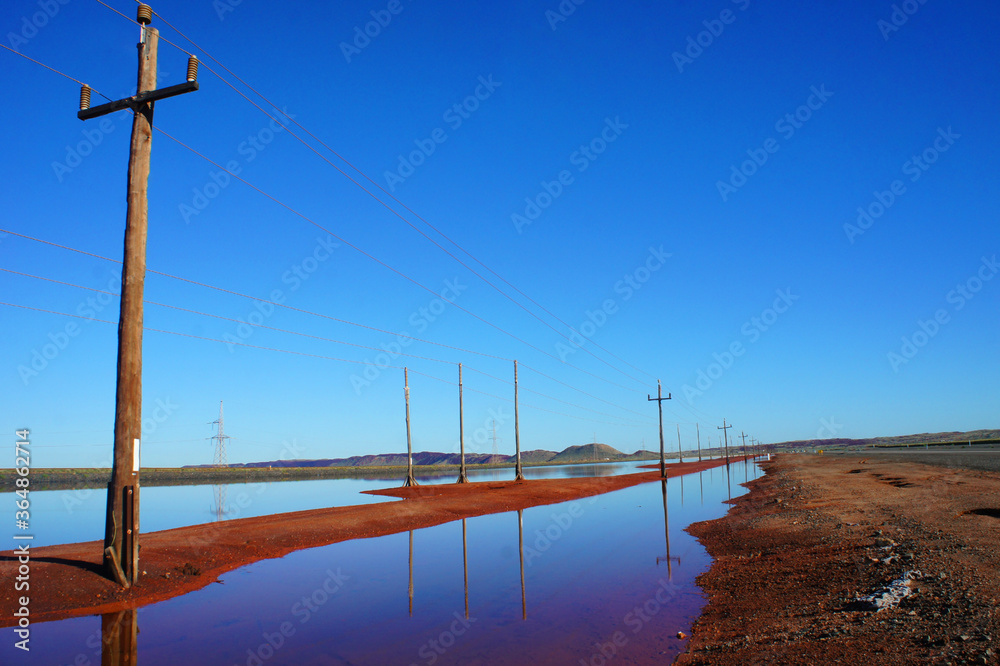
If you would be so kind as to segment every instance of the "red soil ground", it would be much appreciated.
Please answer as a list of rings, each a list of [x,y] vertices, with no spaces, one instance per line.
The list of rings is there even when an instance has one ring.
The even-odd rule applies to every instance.
[[[713,567],[697,579],[710,601],[694,626],[687,653],[677,660],[682,664],[912,664],[916,663],[997,664],[1000,639],[1000,548],[1000,473],[957,469],[878,458],[783,454],[773,463],[764,463],[767,475],[749,484],[752,493],[733,500],[734,508],[722,519],[692,525],[688,531],[700,539],[714,559]],[[907,569],[920,571],[908,597],[892,610],[859,610],[855,600],[900,577]]]

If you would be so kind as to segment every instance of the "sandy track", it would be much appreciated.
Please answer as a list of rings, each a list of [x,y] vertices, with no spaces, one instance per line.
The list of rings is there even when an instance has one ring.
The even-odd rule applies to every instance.
[[[827,663],[862,664],[963,663],[998,663],[997,646],[1000,641],[1000,550],[1000,473],[953,469],[874,457],[784,455],[765,465],[767,475],[749,484],[753,492],[734,501],[734,508],[722,519],[693,525],[688,530],[700,539],[716,561],[710,571],[698,578],[710,601],[694,629],[688,653],[677,661],[682,664]],[[923,573],[910,588],[915,592],[893,609],[879,612],[856,610],[855,598],[875,591],[910,569]]]

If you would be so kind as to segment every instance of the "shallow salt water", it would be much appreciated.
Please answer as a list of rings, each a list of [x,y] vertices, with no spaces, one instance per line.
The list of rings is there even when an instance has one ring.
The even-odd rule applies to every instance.
[[[131,612],[32,625],[31,654],[13,649],[13,629],[0,629],[0,663],[98,665],[103,650],[145,666],[161,664],[380,664],[669,663],[686,643],[675,638],[676,631],[688,632],[704,601],[693,579],[711,564],[706,552],[684,529],[691,523],[724,515],[726,498],[746,492],[739,484],[760,474],[756,465],[732,464],[728,477],[724,467],[673,479],[665,485],[653,482],[591,498],[469,519],[383,537],[354,540],[301,551],[234,570],[206,588]]]
[[[366,478],[350,478],[294,481],[184,486],[153,486],[141,488],[141,532],[149,532],[216,521],[320,508],[397,501],[397,498],[368,495],[361,491],[401,486],[401,478],[373,475]],[[106,507],[106,489],[31,491],[33,547],[103,539]],[[638,471],[637,466],[648,462],[636,462],[528,467],[524,468],[525,478],[569,478],[585,476],[607,476]],[[470,470],[470,481],[513,479],[514,469]],[[456,473],[416,476],[420,484],[453,483]],[[14,492],[0,493],[0,500],[14,505]]]

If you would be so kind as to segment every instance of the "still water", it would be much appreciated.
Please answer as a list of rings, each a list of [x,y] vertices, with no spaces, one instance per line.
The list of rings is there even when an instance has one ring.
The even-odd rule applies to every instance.
[[[592,498],[469,519],[383,537],[354,540],[301,551],[234,570],[206,588],[134,611],[33,625],[30,655],[14,649],[13,629],[0,629],[0,663],[79,665],[106,663],[137,664],[311,665],[354,664],[610,664],[669,663],[686,645],[674,635],[688,632],[704,601],[693,579],[711,564],[705,550],[683,529],[691,523],[724,515],[726,498],[746,492],[738,484],[760,475],[758,466],[735,463],[727,474],[725,466],[661,483],[652,482]]]
[[[328,507],[399,501],[395,498],[363,494],[362,491],[401,486],[401,477],[373,475],[363,479],[337,479],[188,486],[142,487],[141,492],[141,532],[150,532],[216,521]],[[103,539],[106,507],[106,489],[31,491],[33,547]],[[638,465],[651,463],[643,462],[524,467],[524,476],[530,479],[612,475],[639,471]],[[514,478],[514,469],[472,470],[467,474],[472,482]],[[417,476],[420,484],[453,483],[457,473]],[[0,499],[13,506],[14,492],[0,494]]]

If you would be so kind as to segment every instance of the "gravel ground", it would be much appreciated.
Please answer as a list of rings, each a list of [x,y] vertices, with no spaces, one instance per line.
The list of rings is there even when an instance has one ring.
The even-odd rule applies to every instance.
[[[922,447],[866,450],[859,453],[844,454],[853,457],[860,456],[879,461],[909,462],[957,469],[969,469],[989,471],[1000,471],[1000,447],[992,446],[980,446],[965,448],[951,446],[938,448],[932,447],[926,449]]]
[[[941,467],[950,460],[966,467],[990,454],[931,453],[923,452],[869,455],[779,455],[773,463],[765,463],[767,475],[750,483],[751,493],[733,501],[734,507],[723,519],[695,524],[687,530],[699,538],[716,561],[710,570],[697,579],[710,601],[694,626],[687,653],[679,657],[678,664],[728,664],[997,664],[1000,639],[1000,474],[990,471]],[[936,464],[911,462],[919,456],[930,457]],[[876,600],[887,608],[877,611]]]

